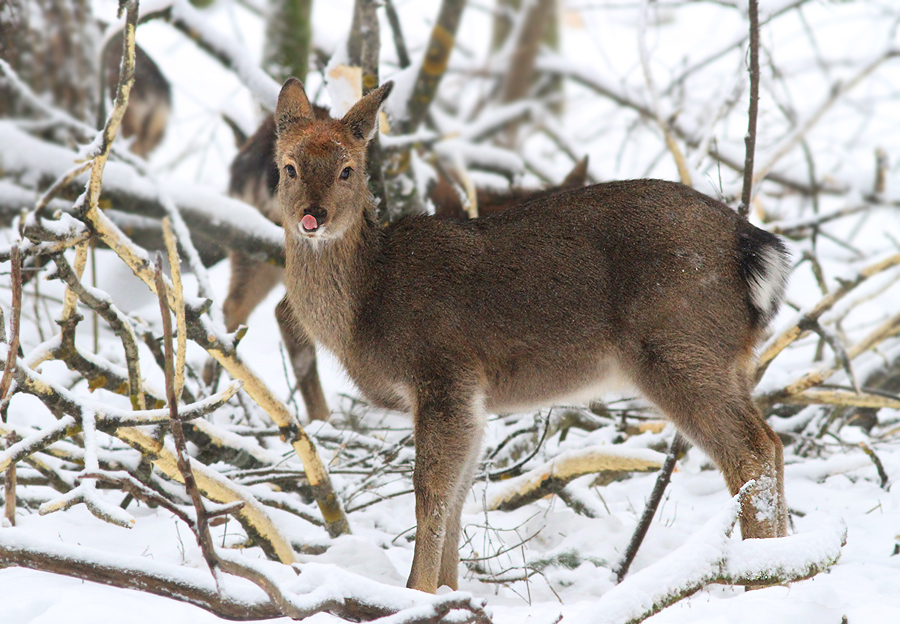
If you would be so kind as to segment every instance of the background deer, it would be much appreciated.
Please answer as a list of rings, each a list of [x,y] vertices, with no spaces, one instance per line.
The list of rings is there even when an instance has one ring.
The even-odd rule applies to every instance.
[[[341,120],[317,120],[300,81],[289,78],[278,98],[276,161],[281,170],[278,195],[286,237],[288,301],[295,320],[306,335],[335,353],[365,396],[379,406],[412,412],[417,456],[413,480],[416,499],[416,545],[408,586],[433,593],[441,584],[456,588],[461,509],[475,474],[486,413],[519,411],[564,400],[594,397],[609,383],[635,386],[718,464],[732,493],[753,480],[740,518],[743,538],[784,536],[787,528],[781,443],[752,400],[754,348],[783,297],[788,267],[787,252],[778,238],[753,226],[723,204],[680,184],[654,180],[613,182],[538,198],[485,219],[458,221],[416,215],[382,228],[374,218],[374,204],[366,184],[366,144],[376,130],[376,114],[393,86],[388,82],[359,101]]]

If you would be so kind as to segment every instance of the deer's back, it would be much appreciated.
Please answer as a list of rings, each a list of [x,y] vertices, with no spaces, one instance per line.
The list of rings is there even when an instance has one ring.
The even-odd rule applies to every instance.
[[[542,198],[487,218],[461,222],[414,216],[389,227],[368,297],[361,307],[357,333],[364,343],[383,345],[368,365],[414,377],[462,362],[472,375],[485,381],[496,408],[539,387],[542,394],[559,379],[558,395],[613,373],[654,339],[710,344],[710,354],[735,353],[751,342],[747,292],[740,277],[737,245],[739,228],[751,227],[724,205],[679,184],[646,180],[602,184]]]

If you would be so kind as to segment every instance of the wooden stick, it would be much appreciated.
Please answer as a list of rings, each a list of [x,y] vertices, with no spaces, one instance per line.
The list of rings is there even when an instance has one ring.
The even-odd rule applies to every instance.
[[[644,511],[638,524],[617,572],[617,582],[621,583],[625,577],[644,539],[670,479],[678,457],[685,449],[686,443],[681,434],[676,432],[663,465],[659,472],[658,477]]]

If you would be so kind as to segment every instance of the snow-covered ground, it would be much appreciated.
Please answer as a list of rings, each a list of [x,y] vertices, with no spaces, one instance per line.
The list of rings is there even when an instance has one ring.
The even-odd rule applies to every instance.
[[[900,623],[900,495],[893,483],[900,477],[899,412],[883,409],[873,430],[846,426],[824,440],[820,458],[801,457],[787,447],[786,492],[795,533],[831,539],[846,526],[846,544],[835,566],[810,580],[748,592],[741,587],[712,585],[647,620],[660,623]],[[485,484],[476,483],[463,519],[466,537],[460,555],[481,572],[462,574],[460,589],[486,599],[496,624],[603,621],[635,595],[611,599],[617,567],[656,478],[652,471],[598,484],[591,475],[568,486],[596,518],[578,514],[557,497],[549,497],[511,512],[484,511]],[[781,73],[766,72],[757,162],[764,165],[790,135],[790,127],[814,118],[830,94],[886,49],[900,49],[896,31],[898,12],[891,1],[838,3],[816,0],[763,27],[763,63],[774,63]],[[666,90],[677,75],[743,36],[742,12],[712,3],[663,3],[651,12],[645,43],[662,116],[742,159],[746,89],[735,90],[745,79],[742,53],[722,54],[686,79],[678,98]],[[138,39],[173,82],[175,115],[165,141],[149,161],[158,178],[201,184],[223,192],[235,147],[221,114],[226,113],[249,130],[258,122],[259,106],[240,81],[166,24],[150,22],[139,29]],[[328,547],[324,554],[300,556],[314,578],[336,578],[334,590],[364,585],[354,574],[402,588],[413,554],[414,501],[405,474],[379,484],[379,495],[399,494],[350,514],[353,534],[329,541],[325,531],[278,510],[270,513],[292,542]],[[856,189],[837,198],[822,195],[820,210],[839,209],[871,190],[874,147],[884,147],[896,164],[900,143],[900,74],[896,60],[880,65],[807,136],[821,178]],[[0,569],[0,624],[201,623],[219,620],[200,608],[164,598],[19,568]],[[676,583],[720,538],[714,522],[728,515],[732,502],[720,474],[696,448],[681,461],[630,574],[648,571],[649,584]],[[21,508],[10,536],[99,550],[112,556],[208,570],[190,531],[168,512],[132,504],[135,526],[127,530],[99,522],[82,506],[45,516]],[[653,106],[639,56],[640,3],[563,1],[561,50],[543,62],[587,75],[644,105]],[[565,114],[555,123],[565,144],[591,157],[591,172],[599,179],[651,176],[677,179],[677,171],[654,124],[639,124],[617,105],[582,86],[568,84]],[[896,249],[900,228],[895,207],[872,211],[865,220],[839,220],[831,233],[852,240],[851,248],[820,237],[818,254],[830,284]],[[485,86],[470,75],[504,68],[486,60],[492,2],[470,2],[445,84],[447,109],[474,110]],[[276,289],[252,316],[239,352],[280,397],[287,398],[289,386],[273,311],[284,290]],[[394,443],[410,431],[407,417],[362,409],[350,399],[356,393],[332,358],[322,352],[319,370],[337,428],[362,413],[367,434]],[[98,287],[110,293],[119,306],[159,327],[158,302],[109,251],[99,251]],[[263,34],[262,21],[238,1],[220,0],[203,18],[258,63]],[[855,339],[895,312],[900,296],[889,274],[864,288],[873,301],[847,317],[840,331]],[[352,0],[315,1],[314,45],[333,52],[349,29]],[[610,423],[594,431],[552,435],[529,467],[568,451],[618,441],[619,431]],[[778,358],[760,385],[761,392],[780,388],[811,366],[816,343],[812,337]],[[439,3],[408,0],[397,4],[414,58],[419,58]],[[713,195],[740,189],[738,176],[690,150],[686,153],[697,188]],[[571,164],[543,134],[524,141],[523,161],[559,180]],[[48,307],[27,298],[22,341],[25,353],[55,331]],[[47,426],[55,419],[35,398],[18,395],[9,408],[9,422],[16,425]],[[821,296],[808,264],[793,275],[787,300],[807,309]],[[796,220],[811,215],[809,203],[769,191],[760,208]],[[546,412],[490,421],[487,443],[495,445],[519,425],[541,424]],[[348,494],[347,508],[373,500],[356,475],[335,474],[336,488]],[[775,167],[779,173],[808,181],[805,153],[797,147]],[[630,436],[624,448],[664,450],[673,430]],[[382,76],[402,81],[384,21]],[[231,521],[212,529],[217,544],[234,545],[243,536]],[[230,271],[225,261],[211,269],[211,281],[221,303]],[[857,376],[897,351],[896,341],[858,366]],[[101,340],[100,355],[121,363],[118,343],[110,335]],[[875,450],[889,479],[885,487],[860,442]],[[796,313],[787,305],[773,324],[775,333],[791,325]],[[149,383],[163,386],[148,350],[142,352]],[[74,379],[56,362],[42,371],[62,384]],[[310,74],[307,89],[328,103],[320,74]],[[888,170],[887,198],[900,195],[896,165]],[[465,131],[467,125],[441,112],[445,132]],[[53,496],[49,489],[30,485],[22,490],[40,502]],[[761,2],[764,16],[776,14],[793,2]],[[112,17],[115,2],[96,0],[97,15]],[[62,296],[58,282],[40,284],[43,295]],[[206,354],[191,346],[188,360],[200,368]],[[285,448],[274,443],[271,452],[286,454],[285,467],[299,466]],[[127,408],[125,399],[100,391],[101,399]],[[815,420],[819,408],[811,407],[794,418]],[[318,613],[308,622],[338,622],[337,617]],[[521,172],[521,183],[539,185],[534,173]],[[797,260],[810,243],[791,242]],[[120,462],[137,462],[137,453],[119,452]],[[335,449],[323,448],[325,463],[335,459]],[[102,494],[113,504],[122,499],[119,492]],[[9,310],[9,292],[3,284],[0,297]],[[791,427],[780,419],[772,424],[785,432]],[[247,556],[263,557],[259,549],[246,549]],[[727,542],[737,549],[738,529]],[[78,337],[90,345],[86,326]],[[322,424],[307,428],[314,437]],[[487,174],[478,182],[498,182]]]

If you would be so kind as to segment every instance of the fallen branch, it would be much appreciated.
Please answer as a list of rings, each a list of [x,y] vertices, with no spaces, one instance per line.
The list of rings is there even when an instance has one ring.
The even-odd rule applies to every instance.
[[[578,477],[603,471],[649,471],[662,467],[665,455],[648,449],[629,449],[608,445],[600,445],[566,452],[520,476],[509,479],[491,487],[487,495],[485,506],[485,510],[512,510],[556,492]]]
[[[16,529],[2,529],[0,533],[0,567],[18,566],[117,587],[141,591],[192,604],[226,619],[244,621],[281,617],[286,613],[262,591],[245,580],[224,576],[218,585],[206,571],[161,562],[150,558],[124,556],[89,548],[34,538]],[[408,589],[384,585],[327,565],[305,564],[300,575],[290,568],[271,562],[248,559],[229,551],[217,550],[220,560],[235,571],[264,576],[291,606],[289,610],[301,619],[320,612],[327,612],[349,621],[376,621],[382,624],[490,624],[484,601],[461,591],[435,597]],[[334,592],[335,587],[341,588],[341,593]]]

